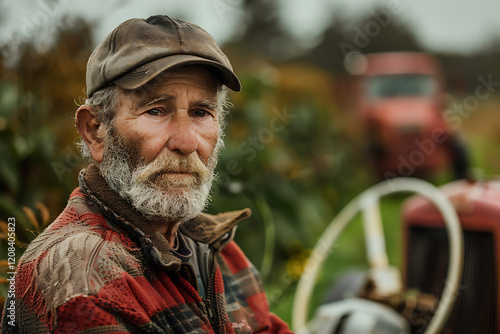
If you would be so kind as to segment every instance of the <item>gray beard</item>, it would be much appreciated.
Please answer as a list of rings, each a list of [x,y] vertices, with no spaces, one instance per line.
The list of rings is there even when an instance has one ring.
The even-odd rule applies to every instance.
[[[144,216],[150,219],[174,220],[181,223],[200,215],[210,201],[209,193],[215,175],[214,171],[218,158],[218,154],[223,145],[223,141],[220,137],[206,165],[207,172],[205,176],[201,177],[194,183],[180,189],[169,189],[150,180],[144,180],[144,173],[153,162],[147,163],[139,162],[135,168],[132,163],[137,155],[132,148],[127,147],[120,135],[113,135],[113,129],[109,129],[105,139],[105,149],[103,160],[100,165],[100,173],[111,188],[127,201]]]

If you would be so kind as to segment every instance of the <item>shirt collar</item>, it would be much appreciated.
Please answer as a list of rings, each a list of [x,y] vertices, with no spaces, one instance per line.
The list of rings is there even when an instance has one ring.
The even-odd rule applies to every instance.
[[[129,234],[138,240],[144,246],[150,249],[151,255],[161,266],[169,266],[178,262],[178,258],[172,254],[167,240],[160,232],[156,230],[154,222],[145,217],[118,194],[112,190],[100,174],[97,166],[90,164],[87,169],[82,170],[79,177],[80,187],[99,208],[106,217],[116,223]],[[204,213],[180,225],[180,231],[196,241],[207,244],[218,250],[231,241],[234,234],[234,228],[238,222],[250,217],[252,211],[248,209],[234,211],[212,215]]]

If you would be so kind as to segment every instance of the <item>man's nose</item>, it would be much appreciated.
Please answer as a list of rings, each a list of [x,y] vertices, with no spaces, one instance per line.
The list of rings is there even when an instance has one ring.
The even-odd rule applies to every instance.
[[[198,136],[188,115],[183,116],[174,116],[169,125],[168,128],[169,137],[166,144],[168,149],[171,151],[177,151],[185,155],[195,152],[198,148]]]

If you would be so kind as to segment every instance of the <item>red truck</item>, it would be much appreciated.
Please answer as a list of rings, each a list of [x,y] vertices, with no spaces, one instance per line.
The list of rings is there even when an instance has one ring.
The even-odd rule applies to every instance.
[[[360,73],[358,84],[358,111],[366,136],[368,152],[379,178],[384,179],[401,176],[428,177],[445,170],[451,170],[456,178],[465,178],[467,171],[467,158],[464,146],[443,118],[446,105],[444,80],[436,60],[430,54],[415,52],[391,52],[358,56],[356,72]]]

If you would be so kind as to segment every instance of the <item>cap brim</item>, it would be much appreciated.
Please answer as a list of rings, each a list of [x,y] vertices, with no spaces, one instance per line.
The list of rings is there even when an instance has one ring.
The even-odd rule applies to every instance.
[[[112,81],[121,88],[132,90],[140,87],[147,83],[158,75],[166,70],[188,65],[193,65],[197,64],[210,66],[216,69],[222,84],[234,91],[241,91],[241,83],[237,77],[231,69],[217,62],[200,57],[191,55],[180,54],[178,55],[173,55],[151,61]]]

